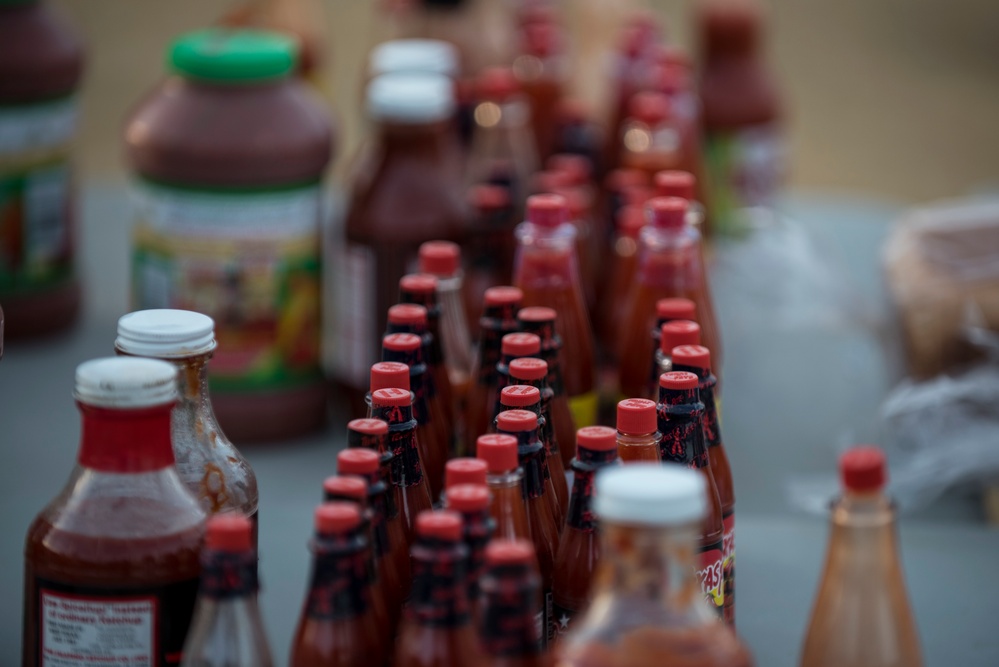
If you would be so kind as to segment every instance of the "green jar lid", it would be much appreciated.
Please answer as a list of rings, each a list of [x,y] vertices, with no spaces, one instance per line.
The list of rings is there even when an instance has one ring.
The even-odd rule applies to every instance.
[[[284,77],[290,74],[295,67],[299,48],[294,40],[279,33],[255,30],[208,29],[182,35],[171,45],[169,53],[169,64],[174,71],[183,76],[200,80],[233,83],[253,83]]]

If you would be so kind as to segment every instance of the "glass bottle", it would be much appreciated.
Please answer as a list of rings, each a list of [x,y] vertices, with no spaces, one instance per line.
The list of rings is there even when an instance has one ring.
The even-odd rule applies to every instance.
[[[618,168],[608,173],[604,179],[604,204],[601,208],[601,213],[606,222],[605,231],[605,239],[609,239],[613,236],[620,211],[624,206],[638,203],[632,201],[635,197],[634,192],[646,193],[650,184],[649,176],[645,171],[638,169]]]
[[[848,449],[839,460],[843,494],[832,505],[831,530],[823,574],[817,593],[801,657],[800,667],[887,667],[894,666],[919,667],[923,664],[917,627],[910,606],[897,542],[894,504],[884,491],[887,475],[885,458],[880,449],[869,445]]]
[[[629,116],[630,104],[633,98],[646,87],[650,66],[650,56],[657,41],[659,29],[651,23],[635,22],[626,26],[622,33],[621,40],[615,53],[611,65],[613,93],[613,108],[608,128],[606,161],[610,167],[618,167],[621,160],[620,141],[625,124]]]
[[[662,434],[661,459],[664,463],[677,463],[699,471],[705,479],[708,501],[707,516],[703,524],[698,557],[698,571],[705,600],[714,608],[720,618],[724,613],[724,558],[723,543],[724,531],[723,514],[719,492],[704,442],[703,425],[704,404],[700,400],[698,375],[689,372],[671,371],[660,376],[659,400],[657,405],[658,427]]]
[[[492,495],[490,511],[496,523],[496,538],[531,540],[532,535],[523,486],[524,471],[519,467],[517,439],[513,436],[502,434],[491,434],[478,437],[476,445],[476,456],[487,464],[487,483]]]
[[[608,469],[597,477],[594,510],[598,518],[602,559],[594,578],[594,588],[589,611],[576,621],[574,631],[561,642],[564,667],[660,667],[664,665],[696,665],[700,667],[752,667],[752,657],[730,628],[717,620],[702,596],[696,573],[698,544],[702,523],[709,511],[704,477],[678,466],[640,463]]]
[[[191,626],[185,643],[182,667],[272,667],[273,662],[257,598],[259,589],[257,553],[254,546],[255,526],[251,519],[237,511],[208,518],[202,554],[202,571],[198,597]]]
[[[631,398],[620,401],[617,405],[616,423],[617,427],[617,452],[623,463],[639,462],[659,462],[662,433],[658,432],[656,404],[653,400],[640,398]]]
[[[88,647],[98,655],[121,655],[145,664],[178,665],[196,600],[200,570],[199,554],[207,515],[176,472],[171,441],[171,411],[177,399],[177,368],[171,364],[151,359],[120,357],[87,361],[76,368],[75,398],[83,420],[77,463],[61,493],[32,521],[25,542],[22,665],[41,665],[51,657],[73,663],[79,650],[78,637],[95,637]],[[119,648],[115,635],[99,636],[98,617],[119,626],[131,648]],[[69,618],[58,620],[58,609]],[[99,610],[97,615],[81,612]]]
[[[556,322],[564,346],[562,371],[574,423],[578,427],[590,425],[596,420],[597,402],[594,373],[595,363],[593,337],[579,275],[575,241],[577,229],[567,221],[568,208],[565,198],[558,195],[534,195],[528,199],[526,221],[517,227],[515,232],[518,242],[513,281],[524,292],[524,305],[551,307],[560,315]]]
[[[467,313],[482,313],[485,307],[484,298],[485,292],[493,286],[510,284],[511,280],[516,243],[513,232],[520,219],[514,212],[514,202],[507,188],[496,185],[476,185],[468,190],[468,200],[471,211],[468,229],[468,242],[464,245],[469,269],[465,286],[465,300]],[[478,321],[469,321],[474,340],[479,340],[480,333]]]
[[[659,370],[661,366],[658,354],[660,349],[661,329],[662,325],[674,320],[696,321],[697,313],[696,304],[689,299],[679,297],[659,299],[655,304],[656,316],[656,322],[650,331],[653,343],[652,347],[653,353],[649,378],[650,390],[646,395],[654,400],[658,394],[658,377],[665,370]],[[672,349],[668,348],[667,354]],[[700,343],[699,338],[696,344]]]
[[[121,355],[156,358],[170,362],[178,368],[179,397],[171,416],[171,436],[177,472],[208,514],[239,511],[257,523],[258,491],[256,477],[248,462],[223,433],[214,415],[208,385],[208,366],[216,347],[213,319],[205,315],[185,310],[158,309],[133,312],[121,317],[117,324],[116,352]]]
[[[306,597],[293,639],[289,667],[322,667],[328,665],[358,667],[384,664],[386,657],[386,647],[382,629],[378,628],[371,604],[371,592],[367,577],[368,541],[363,531],[361,513],[354,503],[330,502],[317,506],[314,516],[314,536],[310,546],[313,556],[312,570]]]
[[[566,153],[585,157],[597,173],[602,173],[602,152],[604,148],[604,132],[602,126],[592,117],[587,104],[578,98],[564,97],[557,103],[554,114],[555,129],[554,134],[555,139],[553,149],[557,153]]]
[[[461,515],[463,523],[463,540],[468,550],[467,575],[467,587],[469,603],[476,614],[479,604],[479,585],[484,569],[486,547],[494,535],[496,523],[489,512],[491,503],[489,490],[484,480],[482,484],[458,484],[449,488],[446,500],[446,508]]]
[[[697,323],[689,320],[671,320],[661,325],[657,339],[657,347],[654,357],[654,363],[649,380],[649,388],[645,395],[655,399],[658,395],[658,381],[661,374],[673,370],[672,353],[674,348],[685,345],[700,345],[701,329]]]
[[[416,539],[411,550],[414,575],[412,595],[406,609],[396,645],[394,663],[395,667],[422,667],[429,665],[456,667],[475,667],[479,664],[480,654],[470,620],[466,568],[468,551],[462,540],[462,520],[459,514],[446,510],[421,512],[416,521]]]
[[[621,155],[621,164],[626,167],[644,170],[651,177],[658,171],[669,169],[697,170],[699,156],[699,135],[695,132],[696,128],[684,123],[675,105],[668,96],[660,92],[644,91],[635,95],[629,103],[629,115],[619,136]]]
[[[556,110],[559,102],[564,96],[565,89],[568,83],[570,62],[566,55],[564,31],[558,24],[550,20],[528,22],[520,28],[520,52],[513,61],[513,71],[530,103],[530,121],[537,154],[542,160],[554,153],[556,137]]]
[[[489,413],[488,422],[491,426],[501,408],[500,398],[502,390],[511,384],[509,365],[514,359],[537,357],[540,353],[540,338],[534,334],[518,332],[504,335],[501,342],[501,356],[496,369],[496,381],[490,388],[489,397],[486,404]]]
[[[616,360],[620,352],[621,325],[625,316],[626,299],[622,295],[627,295],[635,281],[638,263],[638,239],[640,231],[645,225],[645,215],[641,206],[633,205],[626,205],[620,208],[616,218],[615,233],[612,242],[607,281],[601,282],[598,293],[598,311],[601,315],[598,324],[599,337],[605,352],[612,360]]]
[[[596,524],[592,507],[595,477],[602,468],[619,463],[616,430],[603,426],[581,428],[577,433],[577,452],[572,464],[574,479],[567,520],[557,550],[553,583],[553,623],[556,637],[571,632],[572,620],[588,605],[592,579],[601,558],[600,547],[596,533]]]

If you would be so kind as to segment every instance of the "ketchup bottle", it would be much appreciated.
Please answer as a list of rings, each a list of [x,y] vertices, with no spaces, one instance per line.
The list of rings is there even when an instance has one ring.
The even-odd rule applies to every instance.
[[[663,324],[660,328],[658,338],[658,347],[654,356],[654,362],[650,376],[650,387],[646,395],[653,398],[658,397],[658,379],[661,374],[673,370],[672,357],[672,350],[678,346],[687,345],[696,345],[700,344],[701,329],[697,323],[689,320],[672,320]]]
[[[575,426],[586,426],[595,422],[597,409],[597,395],[595,391],[593,336],[583,295],[575,247],[576,229],[567,220],[568,207],[565,198],[558,195],[534,195],[528,199],[527,220],[516,228],[518,244],[513,281],[523,292],[525,305],[551,307],[560,315],[556,325],[561,328],[560,334],[564,345],[562,370]]]
[[[656,405],[655,401],[639,398],[621,400],[617,405],[617,452],[623,463],[639,462],[659,462],[662,435],[658,430]]]
[[[553,393],[551,401],[551,422],[554,430],[555,442],[559,442],[560,454],[564,469],[568,466],[573,456],[573,447],[575,440],[575,422],[566,391],[562,369],[564,365],[563,344],[556,326],[557,314],[553,308],[536,306],[522,309],[517,314],[520,328],[524,331],[538,335],[541,340],[541,357],[548,365],[547,383]]]
[[[658,41],[658,27],[650,23],[636,21],[626,26],[621,36],[621,40],[612,60],[613,105],[607,140],[607,153],[606,158],[609,166],[615,167],[619,166],[621,155],[621,139],[624,126],[628,117],[631,100],[646,87],[650,68],[650,57],[653,45]]]
[[[386,647],[383,629],[378,627],[371,603],[371,591],[368,583],[367,566],[369,545],[362,527],[362,515],[355,504],[330,501],[316,508],[314,520],[315,534],[310,547],[313,554],[313,563],[306,598],[293,639],[289,667],[320,667],[331,664],[358,667],[384,664]]]
[[[86,649],[100,655],[124,655],[146,664],[178,665],[194,608],[200,571],[199,554],[207,515],[176,472],[171,444],[171,411],[177,399],[177,369],[160,360],[120,357],[87,361],[76,369],[75,398],[83,419],[77,464],[63,490],[33,521],[26,536],[22,660],[23,665],[42,665],[52,657],[70,664],[76,663],[82,637],[88,637]],[[113,623],[121,634],[102,635],[107,623]]]
[[[543,160],[555,151],[556,132],[555,117],[558,104],[563,97],[569,76],[568,66],[569,61],[565,53],[563,30],[553,20],[531,22],[521,27],[520,53],[513,62],[513,70],[530,102],[530,119],[537,153]]]
[[[552,505],[548,498],[544,471],[545,465],[543,446],[537,436],[537,417],[534,413],[523,410],[509,410],[500,413],[497,418],[498,433],[516,436],[518,444],[518,457],[523,473],[523,491],[530,523],[531,537],[537,554],[543,581],[543,596],[544,604],[542,624],[546,644],[551,637],[552,625],[552,586],[555,551],[558,545],[559,531],[552,510]]]
[[[615,232],[610,249],[611,254],[607,274],[607,280],[599,285],[598,311],[600,315],[598,322],[598,333],[605,354],[614,361],[620,353],[620,323],[625,316],[625,300],[620,296],[627,294],[634,282],[638,263],[638,239],[640,231],[645,225],[645,216],[641,206],[627,205],[620,209],[616,219]]]
[[[622,166],[645,171],[650,178],[658,171],[666,169],[694,169],[696,165],[696,134],[684,138],[681,132],[696,129],[682,126],[677,111],[667,95],[652,91],[644,91],[637,94],[630,100],[628,117],[623,124],[619,137]]]
[[[512,279],[512,270],[516,244],[513,232],[521,217],[514,214],[513,201],[507,188],[497,185],[476,185],[468,190],[468,200],[471,210],[468,232],[469,239],[465,246],[469,270],[465,288],[465,300],[467,313],[483,313],[484,305],[485,292],[492,286],[509,284]],[[474,340],[480,338],[480,322],[469,321]],[[475,381],[474,373],[471,379]]]
[[[495,537],[509,539],[524,539],[531,540],[532,536],[523,483],[524,471],[519,467],[517,438],[502,434],[491,434],[478,437],[476,445],[476,456],[485,462],[488,469],[487,484],[492,494],[490,512],[496,523]]]
[[[723,542],[724,532],[723,513],[718,488],[704,443],[703,424],[704,404],[700,401],[698,376],[690,372],[672,371],[660,376],[660,389],[657,407],[659,430],[662,434],[661,455],[663,462],[681,464],[700,472],[705,480],[708,497],[708,513],[701,533],[698,571],[704,596],[720,618],[723,614],[724,594],[724,559]]]
[[[490,424],[494,421],[495,417],[501,410],[500,398],[502,389],[511,384],[509,365],[514,359],[537,357],[540,353],[540,339],[536,334],[522,333],[512,333],[503,336],[501,344],[501,357],[496,368],[495,383],[490,389],[487,406]]]
[[[606,466],[619,464],[616,430],[603,426],[581,428],[577,433],[577,452],[572,464],[574,479],[566,525],[558,545],[553,580],[553,626],[557,636],[570,632],[572,619],[588,604],[592,578],[600,560],[600,548],[595,530],[596,524],[591,505],[594,489],[594,479],[598,471]]]
[[[443,469],[449,450],[449,443],[446,418],[437,396],[432,395],[433,378],[424,362],[420,338],[413,334],[400,333],[387,335],[383,339],[383,357],[384,361],[407,364],[409,371],[409,387],[413,397],[413,412],[418,424],[416,436],[419,444],[420,457],[428,482],[432,498],[436,498],[443,484]]]
[[[468,549],[467,582],[468,598],[474,612],[479,606],[479,585],[484,569],[486,547],[494,535],[496,524],[490,513],[490,492],[484,480],[482,484],[457,484],[449,488],[446,500],[446,508],[461,515],[463,522],[463,541]]]
[[[466,567],[468,551],[462,540],[462,520],[459,514],[445,510],[421,512],[416,521],[416,538],[411,551],[414,575],[412,594],[404,616],[395,650],[394,667],[422,667],[429,665],[456,667],[478,667],[480,658],[479,652],[470,620]]]
[[[258,559],[254,545],[256,525],[238,511],[208,518],[202,559],[202,571],[198,597],[191,626],[184,647],[182,667],[225,667],[231,665],[250,667],[272,667],[273,662],[258,602]]]
[[[674,370],[692,372],[698,376],[700,397],[705,407],[702,420],[703,433],[712,474],[716,482],[721,506],[724,531],[723,542],[724,572],[724,613],[727,623],[735,625],[735,523],[734,510],[735,500],[733,479],[730,464],[722,438],[715,397],[717,380],[712,371],[712,359],[710,351],[705,347],[698,345],[683,345],[672,349],[672,364]]]

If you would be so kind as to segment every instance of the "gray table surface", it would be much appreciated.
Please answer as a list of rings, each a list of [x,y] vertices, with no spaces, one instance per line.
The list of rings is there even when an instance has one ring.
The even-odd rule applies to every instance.
[[[877,439],[877,407],[894,376],[881,343],[883,329],[867,316],[881,308],[878,250],[895,208],[885,203],[813,194],[791,197],[785,207],[807,229],[820,255],[838,269],[836,281],[854,287],[838,297],[856,317],[790,323],[773,316],[774,299],[769,289],[757,295],[735,253],[720,252],[713,277],[726,345],[725,432],[736,478],[738,499],[739,631],[754,651],[759,666],[780,667],[795,665],[826,548],[826,519],[794,512],[783,489],[790,476],[833,471],[838,449],[850,442]],[[23,535],[33,515],[59,491],[74,461],[78,440],[78,416],[70,396],[74,366],[85,359],[110,354],[117,319],[127,308],[128,207],[119,184],[98,184],[85,189],[80,252],[88,299],[81,322],[70,334],[43,341],[8,345],[0,370],[0,553],[4,566],[0,575],[0,665],[16,665],[20,644]],[[937,507],[901,521],[902,553],[928,665],[999,666],[999,640],[993,632],[999,613],[999,582],[992,578],[999,549],[999,532],[981,526],[976,503],[966,496],[952,495]],[[308,566],[306,544],[321,479],[333,471],[346,415],[335,414],[327,431],[299,441],[244,449],[258,475],[261,498],[261,557],[264,613],[277,664],[284,664],[304,592]]]

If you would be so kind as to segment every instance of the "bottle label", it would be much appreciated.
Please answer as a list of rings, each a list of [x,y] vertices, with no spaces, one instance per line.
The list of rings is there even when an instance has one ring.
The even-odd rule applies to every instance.
[[[71,175],[68,160],[78,116],[78,103],[74,96],[54,101],[24,105],[0,105],[0,293],[25,293],[52,288],[72,278],[72,234]]]
[[[256,594],[258,590],[258,582],[257,557],[255,552],[245,554],[215,553],[208,552],[204,560],[200,586],[201,595],[215,599],[231,599]]]
[[[715,447],[721,445],[722,441],[714,390],[714,386],[705,388],[700,392],[700,396],[705,407],[702,417],[702,422],[703,434],[706,447]]]
[[[553,602],[552,621],[552,626],[553,632],[552,641],[559,642],[566,635],[572,631],[572,622],[578,610],[570,609]]]
[[[723,612],[724,594],[724,570],[723,543],[720,542],[702,546],[699,551],[698,566],[695,573],[700,584],[707,603],[721,616]]]
[[[576,429],[597,424],[598,401],[598,395],[596,391],[592,391],[584,394],[569,397],[568,400],[570,410]]]
[[[367,549],[358,549],[351,553],[317,553],[311,582],[306,602],[306,613],[309,618],[326,620],[352,618],[364,612],[369,605],[370,588],[369,553]]]
[[[351,387],[364,388],[368,387],[370,367],[378,360],[380,336],[376,329],[376,260],[374,252],[371,248],[357,244],[344,243],[335,252],[335,258],[330,268],[332,301],[331,324],[332,338],[329,347],[333,356],[331,360],[335,375]]]
[[[305,384],[319,379],[320,307],[320,251],[319,236],[320,194],[318,184],[275,191],[196,191],[140,182],[134,188],[136,214],[133,261],[133,301],[136,308],[179,308],[201,312],[215,319],[215,334],[218,344],[211,367],[211,389],[225,391],[278,389]]]
[[[126,667],[166,667],[180,664],[184,642],[192,616],[198,588],[198,578],[156,587],[136,589],[113,589],[75,586],[37,578],[35,584],[39,631],[37,635],[39,644],[37,652],[39,667],[78,667],[82,665],[110,665]]]
[[[735,522],[734,509],[727,513],[723,513],[723,577],[725,618],[730,624],[734,623],[735,610]]]
[[[547,589],[544,594],[544,609],[543,632],[541,635],[543,644],[546,648],[552,644],[554,637],[554,631],[553,622],[554,612],[553,593],[551,589]]]

